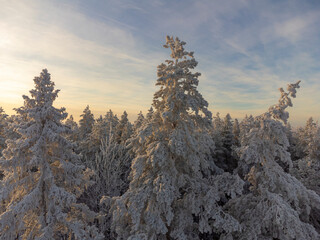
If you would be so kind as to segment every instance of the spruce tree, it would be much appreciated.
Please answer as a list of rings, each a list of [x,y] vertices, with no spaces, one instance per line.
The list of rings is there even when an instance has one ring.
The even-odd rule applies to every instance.
[[[133,132],[131,123],[130,123],[128,119],[128,115],[126,111],[124,111],[123,115],[122,115],[120,120],[116,128],[116,134],[115,136],[118,143],[123,143],[123,144],[129,139]]]
[[[77,122],[74,121],[73,115],[69,115],[71,116],[66,120],[65,124],[70,130],[70,132],[71,133],[67,134],[67,138],[75,143],[79,142],[78,141],[79,131],[79,127],[77,123]]]
[[[95,156],[100,152],[100,146],[102,141],[105,141],[106,138],[109,134],[110,129],[108,128],[108,124],[102,116],[101,116],[97,119],[96,119],[92,127],[92,130],[87,139],[87,149],[85,153],[86,158],[87,162],[89,165],[87,166],[91,166],[90,164],[95,160]]]
[[[79,116],[82,117],[79,122],[79,137],[80,139],[84,139],[87,138],[92,131],[92,128],[95,121],[94,116],[91,112],[91,111],[88,104],[83,112],[84,113]]]
[[[0,168],[4,173],[5,177],[1,182],[0,199],[2,212],[0,216],[0,239],[61,239],[67,237],[77,239],[101,239],[95,227],[90,224],[95,215],[86,205],[76,203],[77,198],[88,184],[88,175],[84,170],[83,166],[72,164],[79,158],[72,152],[72,144],[63,136],[68,130],[62,122],[67,116],[64,108],[58,109],[53,106],[53,102],[57,98],[59,90],[54,90],[54,84],[51,80],[48,71],[44,68],[39,77],[34,78],[35,88],[30,91],[31,97],[23,96],[25,106],[15,109],[23,121],[14,127],[21,136],[18,140],[8,140],[8,146],[4,152],[4,157],[0,162]]]
[[[90,143],[90,137],[95,121],[94,116],[91,111],[89,107],[89,105],[87,105],[83,112],[84,113],[80,115],[81,118],[79,122],[79,129],[78,133],[79,133],[78,139],[79,137],[78,153],[81,153],[81,159],[83,163],[87,166],[89,166],[89,162],[94,160],[94,153],[92,153]]]
[[[140,113],[139,113],[136,121],[134,122],[133,127],[134,131],[137,132],[139,131],[139,129],[143,124],[145,120],[145,118],[142,112],[140,110]]]
[[[152,118],[154,113],[154,112],[152,105],[148,111],[148,112],[146,116],[146,121],[151,121]]]
[[[320,195],[320,173],[319,175],[320,167],[320,129],[317,123],[311,118],[309,118],[304,129],[300,132],[299,141],[302,146],[299,146],[304,149],[304,157],[294,162],[294,167],[291,172],[300,180],[303,182],[306,187],[313,190]],[[320,218],[319,220],[319,226],[320,224]]]
[[[229,113],[228,112],[223,121],[222,132],[223,141],[223,145],[227,150],[231,151],[231,148],[234,144],[233,126],[233,122],[231,117]]]
[[[117,115],[115,115],[111,109],[106,113],[106,115],[104,117],[104,121],[106,122],[107,132],[111,134],[109,137],[111,137],[111,135],[116,135],[116,128],[119,123],[119,119],[118,119]]]
[[[235,119],[233,124],[233,128],[232,130],[234,137],[234,139],[235,143],[234,141],[235,146],[239,147],[240,139],[240,127],[238,119]]]
[[[291,98],[296,96],[296,88],[299,88],[299,82],[292,84],[288,84],[288,93],[280,88],[281,95],[279,103],[269,108],[267,112],[253,119],[254,124],[250,131],[241,139],[241,147],[237,149],[240,158],[239,165],[248,165],[249,171],[246,177],[250,184],[250,192],[239,198],[228,201],[226,209],[241,222],[242,230],[236,234],[233,234],[234,239],[249,240],[257,240],[264,239],[268,240],[277,239],[285,240],[300,239],[310,240],[319,239],[319,235],[312,224],[310,217],[310,210],[319,208],[320,204],[320,198],[316,193],[305,188],[301,182],[287,172],[292,168],[292,163],[289,152],[287,150],[289,145],[284,124],[286,124],[289,114],[285,110],[287,107],[292,106]]]
[[[146,239],[150,240],[161,239],[199,239],[200,233],[218,233],[227,234],[238,229],[237,221],[223,211],[218,203],[227,193],[230,197],[234,197],[241,187],[241,181],[234,179],[227,174],[220,175],[209,179],[205,177],[210,175],[210,170],[214,164],[210,157],[210,152],[214,146],[208,131],[211,125],[211,114],[207,108],[208,104],[197,90],[199,73],[189,71],[197,66],[197,62],[193,56],[193,52],[187,52],[184,48],[185,42],[168,37],[164,47],[171,50],[171,59],[158,66],[158,77],[156,85],[161,88],[154,94],[153,105],[155,111],[152,118],[141,129],[137,136],[131,139],[130,144],[136,156],[131,166],[130,183],[128,191],[118,198],[114,199],[113,212],[113,227],[118,235],[118,239]]]

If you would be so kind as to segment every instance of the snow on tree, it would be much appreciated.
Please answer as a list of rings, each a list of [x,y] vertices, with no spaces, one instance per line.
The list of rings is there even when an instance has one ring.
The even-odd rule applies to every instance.
[[[222,119],[220,118],[220,114],[221,113],[217,112],[215,117],[213,117],[212,126],[211,130],[210,128],[210,133],[213,139],[215,146],[215,150],[213,154],[217,165],[222,168],[227,168],[227,166],[225,164],[224,152],[223,143],[222,133],[223,123]]]
[[[72,163],[77,161],[77,157],[72,150],[72,144],[62,136],[69,130],[60,122],[68,116],[64,108],[58,109],[53,106],[53,102],[57,98],[59,90],[54,90],[54,84],[51,80],[48,72],[45,68],[38,77],[34,78],[35,88],[30,91],[31,97],[24,96],[24,106],[15,110],[24,120],[14,127],[21,136],[18,140],[7,140],[8,147],[3,151],[4,157],[0,162],[0,169],[4,172],[5,178],[1,181],[0,198],[1,205],[0,226],[0,239],[61,239],[65,237],[76,239],[102,239],[95,227],[90,224],[96,215],[83,204],[78,204],[76,200],[88,183],[88,172],[84,172],[84,167]]]
[[[8,127],[8,115],[6,114],[5,113],[2,107],[0,107],[0,157],[2,156],[2,152],[6,147],[6,142],[5,144],[7,137],[7,130],[6,130]],[[3,177],[3,173],[4,172],[0,171],[0,181]]]
[[[87,105],[83,112],[83,114],[79,116],[82,117],[79,122],[79,137],[78,135],[79,141],[78,152],[81,153],[81,159],[83,163],[87,166],[89,162],[93,160],[94,156],[92,158],[92,152],[90,146],[90,135],[92,132],[93,127],[95,122],[94,116],[89,108],[89,105]]]
[[[240,141],[247,136],[250,131],[255,125],[256,122],[255,121],[253,116],[251,115],[247,116],[247,114],[244,119],[241,121],[240,126]]]
[[[98,202],[103,195],[114,196],[120,196],[127,190],[129,183],[127,179],[129,173],[131,162],[131,156],[124,145],[117,142],[112,134],[111,136],[106,138],[101,144],[101,149],[100,153],[96,155],[95,161],[92,165],[92,169],[96,172],[97,182],[99,186],[99,191],[100,197],[98,197]]]
[[[146,116],[146,121],[151,121],[152,118],[154,113],[154,112],[152,105],[148,111],[148,112]]]
[[[70,133],[68,135],[67,133],[67,138],[72,141],[76,143],[77,141],[78,143],[79,128],[78,124],[74,121],[73,115],[69,115],[71,116],[65,121],[65,125],[70,129]]]
[[[123,115],[122,115],[120,120],[116,128],[116,133],[115,137],[118,143],[123,143],[123,144],[129,139],[133,132],[131,123],[130,123],[128,119],[128,115],[126,111],[124,111]]]
[[[15,140],[21,137],[21,135],[15,130],[15,126],[19,125],[19,124],[24,122],[25,120],[26,122],[26,118],[22,116],[18,115],[11,115],[11,116],[6,118],[6,123],[7,121],[6,127],[4,130],[4,135],[6,139],[6,141],[9,140]]]
[[[236,220],[222,210],[218,202],[227,195],[232,198],[242,190],[242,183],[239,178],[235,178],[228,173],[206,178],[214,164],[210,157],[210,152],[214,146],[211,136],[207,133],[211,125],[211,114],[207,108],[208,104],[197,90],[199,73],[193,73],[189,70],[196,68],[197,63],[193,56],[193,52],[187,52],[184,48],[185,42],[167,36],[165,48],[171,48],[171,60],[167,60],[158,66],[158,77],[156,85],[161,89],[154,94],[153,105],[155,111],[148,123],[143,126],[138,134],[131,139],[130,144],[136,156],[131,166],[130,183],[128,191],[118,198],[113,198],[113,227],[118,235],[118,239],[146,239],[150,240],[159,239],[199,239],[199,233],[211,232],[227,234],[240,228]],[[109,199],[105,198],[105,203]]]
[[[80,139],[84,139],[88,137],[88,135],[92,132],[92,128],[94,124],[95,121],[94,116],[91,112],[91,111],[88,104],[83,112],[84,113],[79,116],[82,117],[79,122],[79,137]]]
[[[96,160],[91,163],[91,169],[95,171],[94,179],[95,184],[89,187],[85,194],[84,199],[88,206],[89,206],[96,211],[104,212],[100,208],[100,199],[104,196],[108,196],[112,197],[116,196],[120,196],[128,189],[129,183],[128,177],[130,172],[130,167],[132,160],[132,156],[128,151],[124,144],[118,143],[113,135],[109,134],[105,140],[101,142],[100,151],[96,156]],[[112,233],[110,229],[111,225],[111,217],[109,213],[109,208],[103,210],[107,213],[100,215],[99,230],[105,234],[106,238],[112,239]]]
[[[290,123],[289,122],[285,125],[286,135],[288,139],[289,144],[288,151],[290,154],[292,161],[293,162],[300,158],[297,158],[297,154],[295,148],[296,150],[296,140],[295,135],[292,128]]]
[[[223,127],[223,122],[221,118],[220,117],[220,113],[218,112],[217,111],[216,115],[213,120],[213,128],[217,131],[221,132]]]
[[[229,113],[225,116],[223,120],[220,118],[220,114],[218,112],[213,121],[213,127],[211,133],[213,139],[215,143],[215,150],[213,154],[213,158],[214,158],[217,165],[221,168],[226,171],[231,172],[235,169],[237,165],[237,161],[233,155],[233,147],[235,144],[235,138],[233,134],[233,122],[231,117]]]
[[[85,155],[86,163],[88,166],[92,166],[90,164],[95,160],[95,156],[100,152],[100,149],[101,141],[105,140],[110,130],[108,127],[108,124],[102,116],[101,116],[97,119],[96,119],[92,127],[92,130],[87,139],[85,144],[82,145],[83,149],[82,148],[83,152],[81,152]]]
[[[221,113],[217,112],[215,117],[213,119],[212,124],[213,126],[211,130],[211,134],[215,143],[217,153],[221,152],[222,155],[223,153],[222,149],[223,147],[223,140],[222,136],[223,126],[223,122],[221,118],[220,119],[220,114]]]
[[[281,96],[278,104],[269,108],[268,112],[254,118],[255,125],[246,136],[241,139],[241,147],[237,149],[240,159],[240,164],[248,165],[251,169],[246,176],[251,185],[249,193],[227,203],[226,208],[233,216],[241,222],[242,230],[233,235],[234,239],[257,240],[265,239],[266,240],[279,239],[283,240],[302,239],[306,240],[319,239],[319,235],[311,224],[310,217],[310,210],[320,207],[320,197],[313,191],[306,189],[304,185],[286,171],[292,167],[290,155],[287,150],[289,145],[285,130],[283,123],[286,123],[289,115],[285,110],[288,106],[292,106],[291,97],[295,97],[297,87],[298,89],[300,81],[294,84],[288,84],[288,93],[280,88]]]
[[[304,153],[306,157],[315,159],[316,158],[320,159],[320,146],[319,137],[320,139],[319,133],[319,129],[318,124],[314,121],[312,117],[310,117],[307,121],[305,128],[300,132],[299,140],[302,146]]]
[[[231,117],[229,113],[225,116],[225,117],[223,121],[222,132],[222,134],[224,146],[225,147],[229,150],[231,150],[231,146],[234,145],[233,125],[233,122]]]
[[[233,125],[232,130],[233,136],[234,134],[234,139],[235,143],[233,143],[237,146],[239,146],[240,136],[240,127],[238,119],[235,119]]]
[[[113,135],[115,135],[117,125],[119,124],[119,120],[117,116],[118,115],[115,115],[111,109],[110,109],[106,114],[104,117],[104,121],[106,122],[107,126],[106,125],[107,129],[107,132],[111,134],[110,136]]]
[[[6,114],[5,113],[2,107],[0,107],[0,157],[2,156],[2,152],[3,150],[6,146],[5,142],[6,138],[6,136],[5,132],[8,124],[7,119],[8,115]]]
[[[228,167],[226,170],[230,172],[232,172],[237,166],[237,159],[233,157],[233,148],[235,145],[235,137],[233,133],[233,122],[231,117],[229,113],[225,116],[225,117],[223,121],[222,133],[222,141],[224,150],[225,162],[226,163]]]
[[[134,122],[133,127],[133,128],[135,132],[139,131],[139,129],[143,124],[145,120],[145,118],[142,112],[140,110],[140,113],[139,113],[136,121]]]
[[[300,141],[304,149],[305,157],[294,162],[294,167],[292,170],[292,174],[302,181],[306,187],[313,190],[320,195],[320,173],[319,175],[320,167],[320,129],[317,123],[315,123],[313,119],[309,118],[304,129],[303,130],[300,136]]]

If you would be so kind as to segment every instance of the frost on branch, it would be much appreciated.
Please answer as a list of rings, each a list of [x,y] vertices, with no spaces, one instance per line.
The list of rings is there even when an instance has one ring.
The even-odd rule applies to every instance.
[[[268,114],[269,114],[275,119],[283,121],[286,124],[289,117],[289,113],[284,110],[288,107],[292,107],[292,102],[290,96],[294,98],[296,97],[296,88],[300,88],[299,83],[302,81],[296,81],[298,82],[292,84],[288,84],[287,88],[288,92],[285,92],[282,87],[279,90],[281,94],[278,104],[274,105],[269,108]]]
[[[59,90],[54,90],[54,84],[51,80],[48,72],[45,68],[38,77],[34,77],[35,88],[30,91],[31,97],[24,96],[24,106],[16,110],[22,120],[13,128],[22,136],[15,140],[8,140],[8,147],[3,151],[4,157],[0,162],[0,168],[4,173],[4,178],[1,182],[0,199],[1,205],[0,226],[0,239],[60,239],[68,237],[78,239],[100,239],[101,237],[97,232],[96,228],[90,224],[95,216],[85,205],[76,203],[76,199],[82,192],[88,183],[88,176],[83,167],[73,164],[78,161],[78,156],[73,153],[72,149],[73,145],[63,136],[68,133],[68,128],[60,122],[68,116],[64,108],[58,109],[53,106],[53,102],[57,98]]]
[[[156,85],[161,88],[154,94],[153,105],[155,111],[140,128],[138,133],[130,140],[130,144],[136,156],[131,165],[130,181],[129,190],[120,197],[113,199],[113,227],[118,235],[118,239],[182,239],[199,239],[199,233],[229,233],[233,231],[240,230],[238,222],[232,217],[223,211],[218,203],[226,194],[233,198],[242,190],[242,181],[227,174],[208,177],[216,166],[210,156],[214,146],[212,139],[208,133],[211,123],[212,116],[208,108],[208,104],[197,90],[199,73],[193,73],[189,70],[194,68],[198,65],[192,53],[184,50],[185,43],[176,38],[168,37],[165,47],[170,49],[173,60],[168,60],[158,66],[158,77]],[[224,186],[226,177],[231,179],[238,184],[232,184],[226,193]],[[215,185],[218,181],[222,184]]]
[[[241,222],[242,227],[242,231],[232,235],[237,239],[255,240],[262,239],[279,239],[283,240],[300,239],[310,240],[319,238],[319,234],[316,231],[310,220],[310,213],[311,209],[319,208],[320,204],[320,197],[314,192],[308,189],[298,180],[287,172],[292,168],[292,163],[290,155],[287,150],[289,143],[286,135],[286,131],[285,127],[281,121],[286,123],[289,115],[284,111],[288,106],[292,106],[291,100],[289,96],[295,97],[295,89],[299,87],[298,83],[288,85],[288,93],[280,89],[281,97],[278,104],[270,108],[268,112],[254,118],[254,123],[250,131],[241,140],[241,147],[237,149],[240,160],[239,164],[242,169],[246,169],[245,166],[251,170],[245,175],[251,186],[249,193],[238,198],[228,202],[226,208],[233,216]]]

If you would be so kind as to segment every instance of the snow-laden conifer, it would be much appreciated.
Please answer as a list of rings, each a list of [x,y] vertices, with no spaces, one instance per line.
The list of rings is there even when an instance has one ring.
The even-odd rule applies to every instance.
[[[150,109],[149,109],[147,114],[146,115],[146,121],[151,121],[152,117],[153,117],[154,111],[153,107],[151,105]]]
[[[5,113],[2,107],[0,107],[0,156],[2,156],[2,152],[3,150],[6,146],[5,142],[7,138],[6,133],[6,129],[8,125],[7,119],[8,115],[6,114]]]
[[[231,148],[234,144],[233,126],[233,122],[231,117],[229,113],[225,116],[225,117],[223,121],[222,131],[223,143],[224,147],[228,149],[229,150],[231,150]]]
[[[132,158],[124,144],[119,144],[111,133],[107,135],[105,140],[101,141],[100,148],[99,152],[96,153],[94,161],[90,162],[90,167],[95,173],[92,178],[95,183],[86,190],[80,198],[80,201],[86,203],[89,207],[95,211],[100,211],[99,203],[102,196],[110,196],[108,197],[118,196],[122,195],[128,188],[129,183],[128,178]],[[111,222],[109,219],[108,222],[101,225],[109,226],[108,227],[110,231],[110,226]],[[102,227],[103,233],[106,229],[106,227]]]
[[[312,119],[314,118],[309,118],[307,122],[305,127],[300,132],[299,141],[304,152],[305,155],[306,156],[294,162],[294,167],[292,170],[292,174],[302,181],[306,187],[315,191],[319,196],[320,194],[320,135],[320,129],[317,123]]]
[[[131,123],[130,123],[128,119],[128,115],[126,111],[124,111],[123,115],[122,115],[118,124],[116,128],[116,132],[115,137],[118,143],[123,143],[123,144],[129,139],[133,132]]]
[[[91,111],[89,107],[89,105],[87,105],[83,112],[84,113],[80,115],[81,118],[79,122],[79,137],[80,139],[84,139],[87,138],[92,131],[92,128],[95,121],[94,116]]]
[[[94,115],[92,113],[89,107],[89,105],[87,105],[83,112],[84,113],[80,115],[81,118],[79,122],[79,129],[78,134],[79,132],[78,139],[79,139],[77,152],[81,154],[81,159],[83,163],[84,163],[87,167],[89,162],[94,160],[94,154],[91,149],[91,141],[90,137],[95,123]],[[98,149],[99,147],[100,141],[97,146]]]
[[[286,240],[299,239],[310,240],[319,239],[319,235],[311,224],[310,217],[310,210],[314,208],[319,208],[320,204],[320,198],[316,193],[305,188],[303,184],[287,172],[292,166],[290,155],[287,150],[289,145],[284,125],[287,121],[289,114],[285,110],[287,107],[292,106],[291,97],[295,97],[296,92],[296,88],[299,88],[299,82],[292,84],[288,84],[288,93],[280,88],[281,96],[278,104],[270,107],[268,111],[254,119],[254,124],[249,132],[241,140],[241,147],[237,149],[240,159],[239,165],[248,165],[250,169],[245,178],[251,183],[250,192],[242,197],[232,200],[227,203],[227,210],[242,223],[242,231],[233,235],[235,239],[247,240],[276,239]]]
[[[235,143],[234,141],[235,146],[239,146],[240,134],[240,127],[238,119],[235,119],[233,124],[233,128],[232,130],[234,137],[234,139]]]
[[[0,201],[2,205],[2,211],[0,217],[0,239],[61,239],[67,237],[71,239],[100,239],[95,227],[89,225],[95,215],[84,204],[77,204],[76,199],[88,183],[88,177],[83,167],[72,163],[77,161],[77,157],[72,150],[72,144],[62,136],[69,130],[60,122],[68,116],[64,108],[58,109],[53,106],[53,102],[57,98],[59,90],[54,90],[54,84],[51,80],[48,71],[44,68],[39,77],[34,78],[35,88],[30,91],[31,97],[24,96],[24,106],[16,110],[23,120],[14,128],[21,135],[20,139],[7,141],[8,146],[4,152],[4,158],[0,163],[0,167],[5,176],[1,183]]]
[[[100,116],[100,117],[96,119],[92,127],[92,131],[88,134],[86,141],[81,144],[81,146],[82,154],[85,160],[85,163],[88,167],[92,165],[91,164],[95,159],[96,153],[97,155],[100,151],[100,146],[102,141],[106,139],[106,138],[109,133],[110,129],[108,128],[108,124],[102,116]]]
[[[145,118],[142,112],[140,110],[140,113],[139,113],[137,118],[133,125],[133,128],[134,132],[138,132],[140,127],[144,124]]]
[[[68,139],[74,142],[75,146],[78,143],[79,139],[78,140],[79,134],[79,127],[77,123],[77,122],[74,121],[73,115],[69,115],[71,116],[65,121],[65,125],[70,129],[70,133],[67,134],[67,139]]]
[[[117,115],[115,115],[111,109],[106,113],[106,115],[104,117],[104,121],[106,122],[107,126],[106,125],[107,131],[107,132],[110,136],[108,137],[111,137],[111,135],[115,135],[116,128],[119,123],[119,119],[118,119]]]
[[[114,199],[113,212],[113,227],[118,235],[118,239],[144,239],[148,240],[163,239],[199,239],[199,233],[204,232],[228,233],[240,229],[237,221],[223,211],[218,203],[226,194],[230,197],[235,197],[242,185],[240,180],[228,174],[218,175],[209,180],[204,177],[210,174],[214,164],[210,159],[210,152],[214,146],[212,139],[208,133],[211,123],[211,114],[207,108],[208,104],[197,90],[199,73],[190,71],[198,65],[193,56],[193,52],[187,52],[184,48],[185,42],[167,36],[165,47],[171,49],[171,60],[167,60],[158,66],[158,77],[156,85],[161,88],[154,94],[153,105],[155,111],[150,119],[140,130],[137,136],[131,139],[131,146],[136,155],[131,166],[129,190],[119,198]]]

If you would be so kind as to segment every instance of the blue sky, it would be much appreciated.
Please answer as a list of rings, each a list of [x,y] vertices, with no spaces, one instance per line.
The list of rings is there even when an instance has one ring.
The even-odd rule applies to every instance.
[[[310,115],[319,120],[320,112],[320,1],[301,1],[291,0],[265,1],[233,0],[223,1],[201,0],[197,1],[185,0],[162,1],[158,0],[128,1],[117,0],[95,1],[48,1],[44,0],[14,1],[0,0],[0,104],[8,114],[14,113],[11,108],[21,106],[23,102],[21,95],[33,88],[33,77],[39,75],[42,68],[47,68],[61,93],[55,105],[66,107],[68,112],[77,119],[88,103],[96,118],[111,109],[119,115],[126,109],[132,121],[141,109],[144,113],[149,108],[155,91],[156,67],[170,56],[168,50],[163,48],[166,34],[176,36],[187,42],[186,49],[195,52],[195,57],[199,64],[196,70],[201,72],[199,90],[209,103],[209,107],[213,114],[220,112],[222,116],[229,112],[232,117],[243,118],[245,114],[261,114],[271,105],[277,102],[279,94],[277,89],[297,80],[302,80],[301,87],[293,103],[294,107],[289,110],[292,124],[302,125]]]

